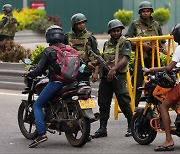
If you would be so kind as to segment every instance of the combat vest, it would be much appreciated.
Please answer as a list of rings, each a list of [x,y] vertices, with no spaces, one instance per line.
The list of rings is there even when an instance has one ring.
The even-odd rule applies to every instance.
[[[146,37],[149,36],[159,36],[158,29],[158,23],[153,20],[152,21],[150,25],[145,25],[145,22],[143,25],[143,21],[142,23],[140,18],[139,20],[137,20],[134,22],[136,26],[136,33],[137,37],[140,36]]]
[[[151,21],[148,26],[148,23],[145,23],[145,21],[141,19],[134,21],[136,28],[136,34],[137,38],[139,36],[145,37],[150,36],[159,36],[158,29],[159,26],[157,22],[153,20],[151,20]],[[148,58],[148,55],[151,56],[151,52],[148,52],[148,53],[144,51],[144,58]],[[150,41],[143,41],[149,43],[151,46],[152,44],[152,42]],[[162,46],[161,41],[159,41],[159,46]],[[155,56],[156,58],[156,55]]]
[[[89,39],[92,35],[92,33],[88,31],[85,31],[82,35],[78,36],[72,31],[68,33],[68,44],[78,51],[79,51],[81,59],[85,62],[91,61],[95,59],[94,58],[90,51],[88,50],[92,50],[92,49],[88,41],[88,37]]]
[[[105,42],[103,54],[103,58],[104,58],[107,63],[108,61],[108,63],[111,67],[115,65],[115,58],[116,52],[119,48],[119,54],[118,61],[119,61],[124,57],[120,54],[122,50],[126,40],[127,40],[126,37],[122,36],[121,36],[118,41],[119,45],[118,47],[117,44],[114,44],[110,41],[112,40],[107,40],[109,41]],[[128,63],[127,65],[122,68],[123,69],[117,70],[121,73],[123,73],[127,72],[128,67]]]
[[[17,21],[12,15],[8,15],[4,18],[7,18],[7,22],[5,24],[0,30],[0,35],[12,36],[16,36],[15,35],[17,28]]]

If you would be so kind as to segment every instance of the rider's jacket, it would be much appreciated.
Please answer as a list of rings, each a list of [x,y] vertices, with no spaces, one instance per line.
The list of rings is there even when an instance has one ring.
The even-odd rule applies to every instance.
[[[28,76],[34,77],[39,76],[46,72],[47,68],[49,72],[48,71],[48,76],[50,81],[59,81],[55,76],[55,71],[57,75],[58,73],[56,72],[61,72],[60,68],[56,62],[57,58],[57,55],[55,50],[49,47],[48,47],[46,48],[45,48],[43,52],[40,60],[37,67],[34,71],[29,72]],[[55,44],[49,44],[52,45],[59,46],[61,45],[65,45],[63,44],[57,43]]]

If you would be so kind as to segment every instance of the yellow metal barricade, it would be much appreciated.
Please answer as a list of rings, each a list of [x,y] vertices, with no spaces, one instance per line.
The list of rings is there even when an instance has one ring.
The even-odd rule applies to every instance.
[[[128,69],[128,71],[126,75],[127,77],[127,86],[129,94],[131,98],[131,107],[134,115],[135,105],[136,89],[137,73],[138,61],[139,55],[141,58],[141,63],[142,67],[145,67],[144,60],[143,49],[143,45],[142,47],[143,42],[147,41],[151,41],[152,43],[152,67],[154,67],[154,58],[156,53],[157,55],[157,63],[159,68],[161,66],[160,62],[159,41],[162,40],[168,40],[167,49],[167,65],[170,61],[170,57],[171,51],[170,53],[171,45],[172,44],[173,53],[175,51],[175,47],[174,40],[172,35],[162,35],[164,36],[159,36],[143,37],[127,38],[132,42],[136,42],[135,60],[134,71],[134,77],[133,86],[132,86],[130,73]],[[114,116],[115,120],[118,120],[118,113],[121,112],[119,108],[119,107],[116,97],[115,99],[114,112]],[[139,54],[140,52],[140,56]]]

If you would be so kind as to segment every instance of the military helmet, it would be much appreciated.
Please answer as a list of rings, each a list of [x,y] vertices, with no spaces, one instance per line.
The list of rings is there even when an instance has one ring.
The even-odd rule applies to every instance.
[[[13,9],[11,4],[6,4],[2,7],[2,11],[5,11],[9,13],[12,12]]]
[[[63,35],[62,28],[61,27],[56,25],[53,25],[48,28],[47,29],[45,33],[45,35],[47,43],[58,42],[56,41],[61,42],[62,42],[62,41],[64,37],[64,33]]]
[[[139,8],[139,13],[138,11],[139,15],[141,11],[143,9],[151,9],[152,12],[154,12],[152,5],[149,1],[144,1],[140,3]]]
[[[115,28],[120,27],[122,29],[124,29],[125,28],[123,24],[122,24],[120,20],[116,19],[109,21],[107,26],[108,30],[108,34],[111,32],[109,31]]]
[[[171,33],[174,37],[174,41],[180,44],[180,23],[176,24],[178,25],[175,25]]]
[[[81,13],[76,13],[78,14],[74,14],[71,18],[71,23],[73,28],[74,26],[74,25],[83,21],[87,22],[87,19],[85,15]]]

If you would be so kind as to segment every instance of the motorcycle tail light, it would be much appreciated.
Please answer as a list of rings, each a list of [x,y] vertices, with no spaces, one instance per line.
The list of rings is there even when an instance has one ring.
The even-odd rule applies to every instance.
[[[176,110],[179,115],[180,113],[180,108],[179,106]]]

